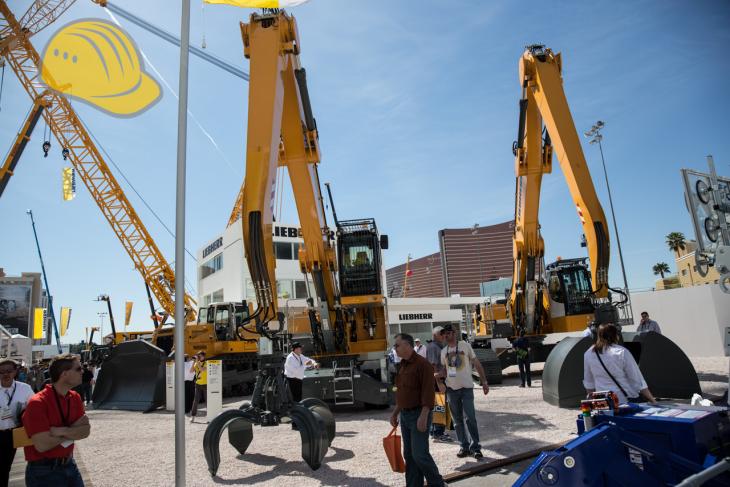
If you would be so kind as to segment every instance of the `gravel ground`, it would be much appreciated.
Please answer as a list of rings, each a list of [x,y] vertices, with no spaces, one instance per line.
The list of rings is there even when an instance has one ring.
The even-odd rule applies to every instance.
[[[221,464],[217,478],[210,478],[202,451],[202,439],[206,425],[202,423],[186,424],[187,486],[244,485],[254,484],[265,486],[283,485],[314,486],[404,486],[403,475],[391,473],[382,449],[381,439],[390,431],[388,410],[364,411],[336,410],[337,434],[321,468],[312,472],[302,460],[299,434],[285,425],[274,428],[255,428],[253,441],[247,453],[240,457],[228,443],[226,434],[221,444]],[[124,485],[174,486],[174,416],[166,411],[148,414],[114,411],[89,411],[93,435],[77,444],[77,454],[86,471],[88,483],[96,487]],[[574,437],[576,411],[552,406],[542,401],[539,374],[533,381],[533,388],[518,389],[519,379],[511,374],[502,385],[494,385],[487,397],[475,390],[477,414],[485,462]],[[728,358],[693,359],[706,393],[719,396],[727,389]],[[432,443],[431,450],[442,474],[470,467],[477,460],[456,458],[457,444]],[[225,407],[237,407],[244,399],[228,402]]]

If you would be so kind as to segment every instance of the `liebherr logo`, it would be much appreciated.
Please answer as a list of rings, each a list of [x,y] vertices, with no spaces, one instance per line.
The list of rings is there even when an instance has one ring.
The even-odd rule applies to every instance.
[[[432,320],[433,318],[432,313],[421,313],[405,314],[406,313],[398,315],[400,321],[424,320]]]

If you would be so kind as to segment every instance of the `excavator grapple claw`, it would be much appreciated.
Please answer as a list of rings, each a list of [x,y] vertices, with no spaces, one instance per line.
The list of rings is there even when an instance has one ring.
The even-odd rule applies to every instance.
[[[228,427],[228,437],[230,443],[240,454],[244,455],[253,438],[253,425],[271,425],[264,419],[270,415],[249,405],[244,405],[241,409],[224,411],[211,421],[206,429],[203,440],[203,448],[209,472],[212,476],[216,476],[220,463],[220,440],[224,430]],[[287,414],[300,432],[302,443],[302,459],[314,470],[318,470],[335,435],[336,427],[334,417],[325,403],[316,399],[306,399],[303,401],[292,405]]]

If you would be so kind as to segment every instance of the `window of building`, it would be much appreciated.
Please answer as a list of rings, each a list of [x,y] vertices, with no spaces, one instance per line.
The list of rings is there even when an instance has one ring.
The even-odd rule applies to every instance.
[[[274,242],[274,248],[276,259],[285,260],[293,260],[292,248],[292,244],[289,242]]]
[[[299,243],[292,243],[293,255],[293,260],[298,260],[299,251],[300,245]]]
[[[696,272],[697,270],[697,266],[695,265],[693,265],[693,271]]]
[[[200,278],[203,279],[216,272],[221,270],[223,265],[223,254],[219,253],[214,257],[203,263],[199,268],[200,274]]]
[[[682,270],[682,275],[685,276],[687,275],[687,270],[685,269]]]
[[[295,297],[298,299],[303,299],[308,297],[306,282],[303,280],[294,280],[294,285]]]
[[[277,280],[277,293],[278,297],[285,299],[293,298],[293,290],[292,288],[293,284],[293,280],[282,279],[284,280]]]
[[[220,289],[212,293],[211,302],[223,302],[224,300],[224,289]]]

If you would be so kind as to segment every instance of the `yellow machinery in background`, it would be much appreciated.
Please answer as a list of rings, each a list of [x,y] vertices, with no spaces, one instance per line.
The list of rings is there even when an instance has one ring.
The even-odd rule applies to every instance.
[[[245,55],[250,61],[248,128],[246,150],[246,175],[240,200],[244,248],[257,304],[242,329],[272,336],[285,330],[285,316],[278,307],[272,235],[273,207],[278,167],[285,168],[291,181],[304,243],[298,255],[302,272],[312,281],[315,293],[308,301],[309,330],[302,330],[302,319],[294,319],[289,334],[305,345],[305,351],[326,366],[305,380],[305,395],[346,404],[359,403],[388,404],[390,391],[386,384],[385,355],[387,348],[387,335],[381,249],[387,248],[387,237],[379,235],[374,219],[338,221],[333,207],[335,230],[328,226],[318,172],[320,159],[319,136],[307,89],[306,72],[299,61],[300,41],[295,19],[280,9],[251,15],[250,22],[240,24]]]
[[[603,323],[622,325],[634,324],[626,290],[610,288],[608,282],[610,250],[609,230],[603,210],[595,190],[563,88],[561,55],[542,45],[529,45],[519,61],[519,78],[522,91],[520,102],[518,137],[513,146],[516,179],[513,248],[514,263],[511,287],[506,300],[480,308],[474,319],[475,327],[489,339],[518,335],[522,330],[531,339],[531,357],[533,361],[545,361],[543,376],[543,396],[546,401],[562,406],[574,406],[586,395],[582,385],[583,354],[592,343],[591,338],[576,337],[563,339],[556,345],[542,342],[551,333],[580,332]],[[557,156],[583,228],[583,246],[587,247],[588,258],[561,259],[544,266],[545,245],[540,231],[539,212],[542,175],[552,172],[552,154]],[[634,354],[651,389],[657,396],[687,398],[699,390],[699,383],[693,367],[682,351],[671,340],[656,334],[640,337],[625,333],[624,339]],[[499,361],[501,368],[516,363],[515,354],[509,349],[488,357],[491,363]],[[672,374],[667,374],[667,363],[671,363]],[[505,318],[509,319],[511,327],[505,328]]]

